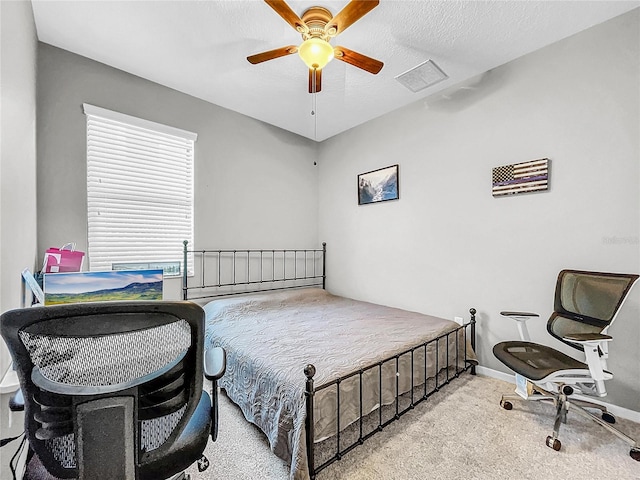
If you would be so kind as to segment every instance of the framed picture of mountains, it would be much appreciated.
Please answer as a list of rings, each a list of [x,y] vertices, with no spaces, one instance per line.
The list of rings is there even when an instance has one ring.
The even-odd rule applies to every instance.
[[[88,272],[58,273],[45,274],[43,282],[44,302],[46,306],[59,304],[83,302],[111,301],[150,300],[163,300],[163,270],[158,268],[153,270],[139,270]]]
[[[361,174],[358,175],[358,204],[361,205],[386,201],[391,200],[397,200],[399,196],[398,169],[398,165],[393,165],[387,167]]]

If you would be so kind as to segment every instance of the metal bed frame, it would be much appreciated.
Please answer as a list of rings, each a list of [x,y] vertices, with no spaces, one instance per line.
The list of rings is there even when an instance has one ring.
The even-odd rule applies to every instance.
[[[317,474],[409,411],[468,370],[475,376],[476,361],[468,359],[467,343],[468,339],[472,350],[476,350],[476,308],[470,308],[470,321],[445,334],[319,386],[314,386],[315,365],[309,364],[302,369],[306,378],[305,389],[306,419],[305,426],[307,456],[310,479],[315,479]],[[322,249],[308,249],[212,250],[208,249],[188,250],[188,242],[184,241],[182,277],[183,281],[183,300],[191,300],[269,291],[316,286],[326,288],[326,243],[322,243]],[[334,453],[319,466],[315,467],[314,397],[320,391],[334,386],[336,390],[337,421]],[[360,412],[356,427],[358,432],[357,439],[341,446],[340,384],[354,376],[358,376],[359,388]],[[363,400],[363,375],[374,369],[378,369],[379,406],[377,410],[378,418],[376,427],[365,434],[362,408]],[[395,363],[396,382],[392,416],[383,420],[382,383],[382,368],[390,362]],[[400,359],[406,355],[410,355],[411,374],[411,388],[403,394],[399,392]],[[188,285],[188,255],[200,256],[200,271],[197,276],[199,280],[196,285]],[[428,364],[427,347],[435,345],[435,379],[432,387],[428,388],[427,368]],[[422,380],[414,378],[415,353],[424,348],[424,376]],[[206,256],[215,258],[218,270],[214,281],[206,281]],[[221,259],[225,256],[230,257],[232,271],[228,275],[229,280],[222,280]],[[446,364],[442,369],[445,373],[440,376],[439,353],[443,339],[446,344]],[[451,374],[449,351],[451,337],[455,338],[455,371]],[[459,339],[462,335],[464,339],[464,358],[460,361]],[[401,409],[400,401],[404,396],[409,405]],[[251,273],[252,257],[254,264],[259,262],[259,268],[254,266],[254,280]],[[287,270],[287,259],[294,264],[293,272]],[[276,276],[276,260],[283,263]],[[243,262],[242,272],[236,267],[239,259]],[[240,291],[227,291],[238,286],[245,287]],[[423,387],[422,393],[416,398],[418,387]],[[267,263],[271,262],[271,268],[265,268],[265,258]],[[299,260],[303,262],[304,268],[298,268]],[[313,267],[307,269],[310,257]],[[317,262],[321,263],[320,272],[316,266]],[[197,290],[196,296],[189,293]],[[257,278],[256,268],[260,273]]]

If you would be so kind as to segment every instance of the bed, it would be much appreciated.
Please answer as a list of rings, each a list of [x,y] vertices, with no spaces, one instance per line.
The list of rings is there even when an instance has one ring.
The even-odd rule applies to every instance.
[[[264,432],[274,453],[291,464],[291,480],[314,478],[319,472],[467,370],[473,371],[475,363],[475,310],[471,309],[471,320],[463,325],[444,319],[332,295],[324,289],[326,274],[326,244],[321,250],[201,250],[195,253],[201,258],[192,281],[183,276],[183,297],[203,303],[206,314],[206,345],[224,347],[227,353],[227,372],[218,384],[241,409],[246,418]],[[185,266],[190,261],[185,243]]]

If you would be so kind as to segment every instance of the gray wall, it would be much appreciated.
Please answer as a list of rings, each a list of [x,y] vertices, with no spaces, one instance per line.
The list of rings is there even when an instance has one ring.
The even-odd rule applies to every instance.
[[[471,305],[479,310],[479,353],[482,365],[506,371],[490,354],[493,343],[517,337],[516,328],[498,316],[501,309],[531,309],[546,317],[551,311],[555,277],[561,268],[640,272],[639,105],[639,10],[626,15],[507,64],[446,93],[416,103],[316,145],[294,135],[111,68],[46,45],[40,45],[38,101],[38,251],[73,239],[86,248],[85,128],[81,105],[85,102],[197,132],[196,169],[196,246],[294,246],[329,242],[329,287],[336,293],[447,317],[464,316]],[[636,288],[611,332],[615,337],[609,365],[616,374],[607,401],[639,412],[640,340],[640,288]],[[497,199],[491,197],[491,167],[545,157],[552,158],[551,190],[545,193]],[[355,188],[357,174],[399,162],[401,201],[357,207]],[[533,340],[557,346],[541,321],[531,325]],[[311,166],[317,154],[319,168]]]
[[[87,236],[86,191],[86,120],[81,104],[87,103],[198,133],[195,152],[195,245],[200,248],[303,248],[317,245],[317,167],[313,166],[317,147],[312,141],[105,65],[40,42],[38,61],[38,249],[41,253],[48,247],[76,241],[79,249],[86,250]],[[179,298],[179,282],[169,280],[165,286],[165,298]]]
[[[498,315],[501,310],[518,309],[537,311],[545,320],[529,323],[533,340],[560,347],[546,332],[546,319],[552,311],[555,280],[559,270],[569,268],[640,273],[640,155],[639,40],[640,10],[636,10],[509,63],[446,93],[416,103],[321,143],[319,154],[320,181],[320,237],[330,245],[328,258],[329,288],[339,294],[451,318],[468,315],[469,306],[479,309],[479,355],[482,366],[507,371],[493,356],[490,348],[499,341],[517,338],[516,326]],[[616,337],[611,347],[610,367],[617,375],[609,385],[609,402],[640,412],[640,312],[640,289],[637,285],[611,332]],[[491,194],[491,167],[547,157],[552,160],[550,192],[494,199]],[[397,163],[400,170],[400,201],[357,206],[356,174]]]
[[[33,272],[36,265],[36,238],[37,234],[36,213],[36,64],[37,40],[31,3],[26,1],[0,2],[0,39],[1,51],[0,92],[1,118],[0,135],[1,139],[0,156],[0,312],[21,306],[21,271],[27,267]],[[4,342],[0,341],[0,381],[9,364],[10,358]]]

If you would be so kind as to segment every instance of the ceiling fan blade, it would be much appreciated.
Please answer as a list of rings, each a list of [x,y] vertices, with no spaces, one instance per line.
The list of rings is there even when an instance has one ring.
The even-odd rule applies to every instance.
[[[341,46],[336,46],[334,49],[334,58],[360,68],[373,74],[377,74],[383,67],[384,63],[380,61],[364,55]]]
[[[379,4],[379,0],[351,0],[340,12],[329,21],[325,27],[325,31],[329,36],[333,37],[341,33],[358,20],[374,8]]]
[[[300,33],[307,33],[309,30],[306,24],[300,18],[289,6],[284,0],[263,0],[289,24]]]
[[[321,81],[322,69],[313,69],[309,68],[309,93],[317,93],[321,91]],[[315,92],[314,89],[314,73],[315,75]]]
[[[257,64],[266,61],[296,53],[297,51],[297,46],[293,45],[288,46],[264,52],[249,56],[247,58],[248,61],[253,64]]]

